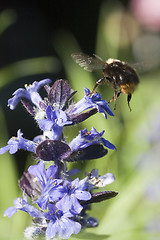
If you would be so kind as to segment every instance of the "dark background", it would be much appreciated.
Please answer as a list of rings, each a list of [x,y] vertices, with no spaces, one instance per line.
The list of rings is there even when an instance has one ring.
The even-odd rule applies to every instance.
[[[93,52],[96,34],[97,24],[99,12],[99,9],[103,1],[101,0],[91,1],[93,0],[69,1],[54,1],[49,0],[45,1],[5,1],[0,4],[0,10],[9,9],[14,9],[17,15],[17,19],[14,24],[7,29],[1,37],[0,42],[0,68],[8,64],[21,59],[40,56],[47,55],[51,55],[55,54],[52,42],[53,35],[57,33],[61,29],[65,29],[71,31],[75,37],[78,41],[81,48],[86,52]],[[127,1],[121,1],[125,7],[127,5]]]

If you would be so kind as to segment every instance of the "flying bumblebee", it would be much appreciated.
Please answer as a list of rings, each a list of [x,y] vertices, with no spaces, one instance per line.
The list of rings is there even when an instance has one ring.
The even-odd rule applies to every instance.
[[[101,58],[95,55],[91,56],[83,53],[74,53],[71,55],[75,62],[77,63],[86,70],[91,72],[94,70],[98,69],[102,69],[103,73],[103,77],[98,80],[97,81],[93,90],[94,93],[95,91],[100,84],[104,81],[108,82],[112,86],[114,90],[114,94],[113,98],[109,101],[109,103],[113,101],[114,101],[114,109],[116,109],[116,101],[119,96],[122,93],[126,93],[127,97],[128,106],[131,112],[130,101],[133,93],[136,89],[138,85],[139,81],[139,79],[135,70],[125,62],[121,61],[117,59],[112,59],[110,58],[104,62]]]

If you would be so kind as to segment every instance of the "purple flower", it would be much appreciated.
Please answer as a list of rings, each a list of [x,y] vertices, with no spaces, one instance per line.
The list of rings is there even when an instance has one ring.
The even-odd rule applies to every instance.
[[[27,89],[21,88],[17,89],[13,94],[13,97],[8,100],[8,105],[12,111],[14,109],[21,99],[25,98],[29,100],[38,108],[39,108],[39,102],[43,102],[43,101],[38,92],[39,88],[47,84],[51,83],[51,80],[49,79],[45,79],[38,82],[36,81],[31,84],[32,85],[27,85],[26,83],[25,88]]]
[[[6,152],[7,151],[9,151],[10,154],[13,154],[17,152],[19,148],[20,149],[26,150],[32,152],[36,153],[35,152],[37,145],[35,142],[28,140],[22,137],[23,133],[21,133],[20,128],[17,132],[17,137],[13,137],[8,141],[8,145],[7,145],[4,147],[0,148],[0,154],[2,154]]]
[[[11,217],[12,216],[19,210],[21,210],[27,212],[30,216],[39,218],[43,218],[43,214],[37,209],[33,206],[29,204],[27,200],[27,196],[24,195],[24,192],[23,195],[23,199],[21,198],[16,198],[14,201],[14,207],[9,207],[9,208],[5,210],[4,215],[5,216]]]
[[[67,181],[67,180],[64,182],[63,189],[61,189],[62,194],[63,192],[63,196],[62,199],[58,202],[62,205],[65,206],[66,209],[70,210],[75,213],[80,213],[83,208],[80,204],[78,200],[89,200],[91,198],[91,194],[89,192],[81,190],[81,184],[78,178],[77,178],[71,182]]]
[[[63,126],[67,125],[72,124],[72,122],[67,120],[67,117],[64,111],[60,110],[56,110],[52,111],[51,107],[49,105],[46,109],[46,115],[47,119],[37,119],[39,126],[42,130],[46,132],[51,131],[50,134],[50,139],[54,140],[58,140],[61,135],[63,130]]]
[[[37,177],[42,188],[41,196],[38,200],[34,201],[39,205],[40,208],[45,209],[47,208],[47,205],[49,201],[51,201],[53,202],[58,200],[62,195],[61,191],[60,191],[62,188],[62,186],[58,185],[64,180],[59,179],[55,179],[55,175],[57,171],[57,167],[54,165],[50,166],[47,170],[45,170],[45,166],[43,162],[41,160],[37,165],[31,166],[29,167],[28,172],[33,175]]]
[[[75,105],[71,112],[72,114],[76,114],[82,112],[87,109],[92,108],[97,108],[98,111],[103,114],[106,119],[107,117],[106,111],[109,115],[114,116],[113,112],[111,110],[107,101],[106,100],[102,100],[100,94],[98,93],[91,93],[89,89],[88,88],[84,88],[84,90],[85,96],[78,102]]]
[[[92,127],[92,129],[89,133],[87,130],[88,129],[81,130],[79,135],[71,141],[69,145],[72,151],[73,152],[79,149],[83,149],[93,144],[101,143],[106,147],[113,150],[114,148],[115,150],[115,146],[111,143],[103,138],[104,131],[100,132],[102,133],[97,132],[95,128]]]
[[[63,239],[67,239],[73,234],[77,234],[79,233],[81,229],[81,225],[77,222],[74,221],[68,218],[73,217],[73,213],[72,215],[71,212],[65,209],[65,206],[58,204],[61,209],[60,209],[52,204],[49,204],[48,207],[48,212],[44,214],[47,220],[49,220],[46,231],[46,236],[48,240],[57,236]]]

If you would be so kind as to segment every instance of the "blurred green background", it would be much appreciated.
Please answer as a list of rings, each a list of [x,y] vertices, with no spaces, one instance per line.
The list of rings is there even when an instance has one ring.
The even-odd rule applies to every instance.
[[[91,91],[96,81],[102,76],[102,72],[88,73],[77,65],[71,58],[71,53],[80,51],[90,54],[94,53],[104,59],[115,58],[126,61],[134,65],[137,70],[140,79],[140,83],[131,101],[131,113],[127,105],[126,96],[122,94],[117,101],[117,108],[114,112],[115,116],[106,120],[99,113],[79,125],[65,129],[65,134],[69,140],[76,136],[81,128],[86,128],[90,130],[93,125],[99,131],[105,130],[105,138],[117,146],[117,151],[109,151],[108,155],[101,159],[75,164],[69,164],[69,168],[78,167],[82,169],[81,178],[87,172],[94,168],[98,168],[101,175],[110,172],[114,174],[116,179],[114,183],[104,188],[104,190],[111,190],[120,192],[116,198],[97,204],[93,204],[90,215],[98,218],[100,223],[98,227],[93,229],[88,229],[72,239],[135,240],[160,240],[160,69],[160,6],[156,0],[144,4],[145,0],[119,1],[90,1],[48,1],[43,2],[29,1],[16,1],[1,1],[0,6],[0,147],[5,146],[9,138],[16,135],[17,130],[21,128],[25,138],[31,139],[39,133],[36,125],[20,104],[12,112],[7,106],[7,101],[16,89],[34,81],[40,80],[44,78],[51,78],[53,82],[57,79],[64,78],[68,80],[72,88],[77,91],[75,101],[80,100],[83,96],[83,87],[88,87]],[[30,154],[21,151],[13,155],[5,154],[0,157],[0,240],[23,239],[23,230],[31,224],[31,219],[25,212],[19,212],[10,219],[3,216],[4,210],[13,205],[13,201],[16,197],[21,196],[17,183],[23,172],[34,160]],[[101,85],[98,90],[104,99],[109,100],[113,95],[113,89],[106,85]],[[111,103],[111,110],[115,106]]]

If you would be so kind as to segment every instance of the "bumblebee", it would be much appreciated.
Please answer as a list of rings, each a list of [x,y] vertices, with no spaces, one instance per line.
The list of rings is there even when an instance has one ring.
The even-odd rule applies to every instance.
[[[110,58],[104,62],[101,58],[96,55],[90,56],[86,54],[82,53],[74,53],[71,55],[75,62],[77,63],[86,70],[91,72],[94,70],[98,69],[102,69],[103,75],[103,77],[98,80],[97,81],[92,92],[92,93],[96,91],[97,88],[104,80],[112,86],[114,90],[114,94],[113,98],[109,101],[109,103],[113,101],[114,101],[114,109],[116,109],[116,101],[119,96],[121,93],[125,93],[127,96],[127,100],[128,106],[131,112],[130,101],[133,93],[136,89],[139,83],[139,79],[137,74],[135,70],[127,63],[126,62],[115,59]]]

